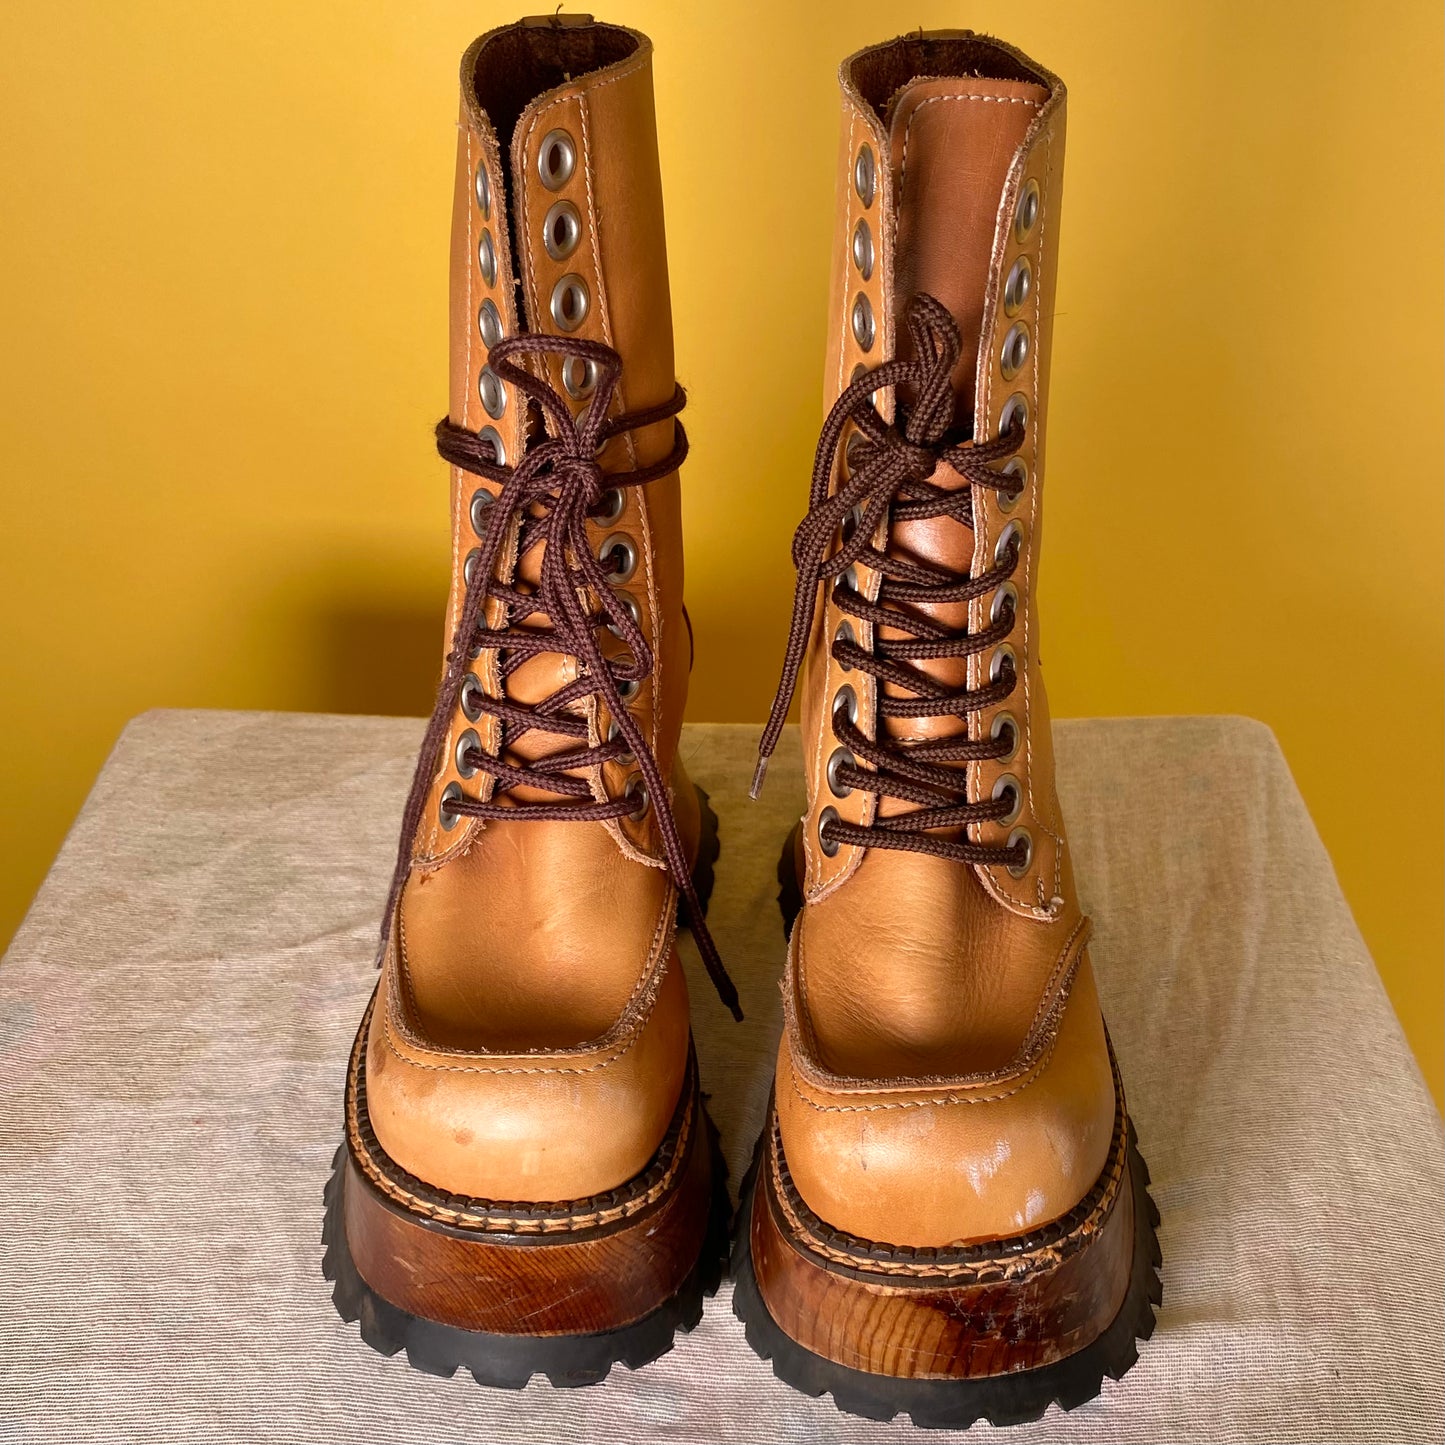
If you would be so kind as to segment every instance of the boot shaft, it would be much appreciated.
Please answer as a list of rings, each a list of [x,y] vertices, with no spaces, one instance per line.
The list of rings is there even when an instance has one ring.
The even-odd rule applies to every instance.
[[[652,84],[650,40],[622,27],[547,17],[494,30],[476,40],[463,57],[451,253],[449,418],[493,444],[505,464],[515,464],[552,426],[489,365],[489,349],[506,336],[545,334],[605,343],[620,355],[622,369],[609,416],[665,405],[675,391],[672,326]],[[627,703],[666,777],[672,765],[686,695],[690,653],[682,607],[682,554],[679,488],[675,471],[644,486],[609,490],[587,525],[592,550],[620,562],[616,589],[653,650],[654,666]],[[509,740],[495,715],[469,708],[464,693],[452,719],[417,841],[417,858],[432,861],[465,850],[480,819],[443,827],[440,807],[449,787],[486,802],[495,788],[489,774],[470,775],[457,747],[471,733],[484,752],[532,760],[568,745],[537,731]],[[451,472],[452,568],[446,634],[450,648],[497,485],[454,465]],[[578,659],[565,653],[543,653],[515,664],[486,649],[473,652],[474,687],[487,696],[535,705],[578,679]],[[527,357],[524,366],[564,398],[575,417],[588,406],[598,381],[596,366],[556,351]],[[612,438],[598,456],[604,471],[641,468],[665,458],[675,443],[670,417]],[[605,827],[625,855],[657,858],[655,814],[576,827]],[[515,525],[501,561],[502,579],[527,589],[536,586],[546,543],[517,557]],[[594,795],[619,797],[634,779],[629,763],[618,760],[587,770]],[[616,728],[605,706],[591,696],[580,703],[592,737],[601,740]],[[520,802],[541,802],[547,795],[524,786],[514,793]],[[608,657],[626,656],[621,640],[604,633]],[[502,621],[495,599],[486,605],[489,626]]]
[[[1018,744],[1007,758],[964,762],[970,800],[989,799],[1000,786],[1016,785],[1022,806],[1010,820],[972,825],[970,837],[993,846],[1026,834],[1030,862],[1017,876],[1006,867],[975,865],[982,886],[1006,909],[1029,918],[1057,918],[1071,892],[1054,787],[1046,701],[1038,665],[1037,579],[1041,516],[1043,450],[1065,124],[1065,91],[1058,79],[1007,45],[962,31],[904,37],[850,56],[839,69],[842,106],[825,396],[830,407],[856,377],[885,361],[913,356],[905,314],[914,296],[924,292],[944,303],[963,341],[951,377],[956,428],[978,440],[997,437],[1017,410],[1026,420],[1023,444],[1003,468],[1025,484],[1015,498],[974,485],[971,529],[948,517],[893,522],[881,543],[891,554],[981,578],[1016,540],[1019,560],[1008,586],[970,600],[915,608],[943,628],[983,634],[1002,612],[1004,595],[1015,599],[1017,625],[994,648],[964,657],[921,658],[914,664],[945,689],[984,689],[1010,658],[1018,670],[1011,696],[965,715],[878,717],[878,699],[914,696],[902,687],[841,666],[831,654],[840,630],[866,649],[904,633],[850,617],[835,605],[825,585],[811,634],[801,706],[810,799],[803,839],[807,895],[817,898],[860,868],[863,849],[844,843],[831,854],[819,845],[818,823],[827,809],[860,826],[907,809],[858,789],[839,797],[828,776],[838,746],[830,721],[840,696],[855,703],[863,732],[915,742],[1013,734]],[[848,475],[848,451],[858,432],[849,426],[833,464],[832,490]],[[878,599],[879,575],[859,566],[857,588],[871,601]],[[932,478],[934,485],[964,487],[968,483],[942,464]],[[894,392],[883,389],[874,400],[885,420],[895,420]]]

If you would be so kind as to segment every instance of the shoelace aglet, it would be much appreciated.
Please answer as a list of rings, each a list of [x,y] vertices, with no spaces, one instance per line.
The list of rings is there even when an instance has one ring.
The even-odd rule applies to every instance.
[[[765,755],[760,753],[756,766],[749,792],[750,800],[755,801],[759,799],[763,787],[769,764],[769,758]]]

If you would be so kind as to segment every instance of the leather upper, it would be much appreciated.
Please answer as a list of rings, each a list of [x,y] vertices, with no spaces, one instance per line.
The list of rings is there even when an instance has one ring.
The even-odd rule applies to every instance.
[[[639,820],[565,821],[459,819],[445,829],[438,804],[449,783],[483,801],[492,795],[489,775],[460,771],[457,742],[474,728],[484,751],[496,754],[500,727],[488,713],[470,719],[459,704],[443,747],[388,949],[367,1051],[368,1105],[379,1142],[405,1168],[437,1187],[481,1198],[542,1201],[578,1198],[615,1187],[643,1167],[663,1136],[683,1082],[688,1048],[687,993],[674,948],[676,891],[663,866],[653,808]],[[601,340],[621,354],[622,374],[612,414],[662,404],[674,394],[671,318],[648,40],[624,28],[552,19],[511,25],[482,36],[464,56],[451,249],[450,420],[475,432],[492,426],[509,464],[522,456],[530,424],[520,395],[486,375],[489,338],[526,331]],[[633,546],[637,567],[624,582],[656,664],[629,705],[672,788],[683,841],[694,847],[698,823],[694,793],[675,757],[691,659],[683,615],[680,495],[676,474],[620,491],[621,513],[588,524],[595,548],[620,535]],[[473,520],[497,486],[457,467],[451,468],[452,574],[446,629],[449,646],[465,593],[467,556],[480,540]],[[506,680],[506,697],[535,704],[577,676],[575,658],[548,653],[526,659]],[[666,456],[674,440],[670,419],[612,439],[600,454],[603,470],[633,469]],[[587,403],[586,378],[555,357],[529,360],[577,412]],[[631,772],[625,760],[588,770],[594,798],[620,797]],[[515,522],[503,561],[504,577],[534,583],[542,547],[517,560]],[[489,697],[504,691],[496,650],[480,649],[471,669]],[[535,730],[514,740],[512,757],[532,759],[569,743]],[[594,697],[581,704],[593,746],[607,737],[610,718]],[[516,788],[516,801],[544,801],[540,789]],[[602,633],[610,656],[622,643]]]
[[[833,1227],[883,1242],[929,1247],[1017,1232],[1064,1214],[1090,1189],[1106,1158],[1116,1112],[1112,1074],[1055,789],[1050,727],[1038,655],[1037,581],[1044,431],[1064,137],[1064,86],[1010,47],[961,31],[903,37],[845,60],[826,400],[831,404],[860,365],[874,367],[908,342],[898,320],[916,291],[935,295],[952,313],[966,344],[954,376],[958,414],[981,438],[997,435],[1012,398],[1027,406],[1024,492],[1011,504],[990,488],[973,487],[973,530],[945,517],[893,525],[889,549],[977,576],[990,568],[1006,528],[1021,530],[1017,621],[1008,639],[1020,679],[1009,699],[967,717],[889,719],[895,737],[922,740],[961,730],[986,739],[1003,711],[1016,723],[1019,746],[1008,760],[966,763],[969,801],[989,798],[1001,773],[1018,780],[1019,817],[970,827],[973,841],[1002,847],[1015,827],[1028,830],[1033,855],[1019,878],[1002,866],[966,865],[918,853],[840,844],[830,857],[818,843],[819,813],[831,805],[846,822],[871,823],[879,798],[860,789],[838,798],[826,780],[835,700],[844,686],[858,695],[860,729],[876,737],[877,683],[829,655],[843,615],[824,588],[807,653],[801,707],[809,801],[802,832],[804,904],[791,938],[776,1100],[784,1151],[800,1194]],[[922,663],[951,687],[987,685],[993,655]],[[985,630],[993,598],[931,608],[947,627]],[[858,590],[876,600],[880,577],[860,565]],[[968,485],[941,464],[934,485]],[[873,628],[854,624],[865,649]],[[860,302],[874,326],[858,325]],[[886,813],[911,806],[888,799]]]

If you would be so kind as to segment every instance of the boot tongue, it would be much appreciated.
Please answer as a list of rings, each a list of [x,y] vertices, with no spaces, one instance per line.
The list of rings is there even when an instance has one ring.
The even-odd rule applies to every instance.
[[[1010,164],[1049,93],[1044,86],[1030,82],[966,77],[919,79],[900,89],[889,103],[887,116],[898,197],[893,292],[900,346],[908,345],[903,313],[914,294],[926,291],[945,305],[958,323],[963,352],[953,377],[961,420],[973,414],[978,347],[999,207]]]
[[[998,214],[1010,164],[1049,91],[1032,82],[966,76],[916,79],[895,92],[885,113],[896,185],[897,223],[893,292],[899,353],[908,356],[911,346],[903,315],[914,294],[927,292],[945,305],[960,329],[963,350],[953,373],[957,420],[967,426],[974,413],[979,344]],[[890,550],[908,558],[965,573],[971,565],[975,537],[969,528],[947,517],[893,525]],[[968,730],[964,718],[880,719],[880,724],[894,737],[918,740],[960,734]],[[966,683],[966,659],[933,660],[915,664],[955,690]],[[967,603],[917,608],[950,629],[961,630],[968,622]],[[962,483],[949,469],[939,468],[934,484]],[[885,696],[912,696],[888,683]],[[883,627],[881,637],[900,638],[904,634]],[[885,801],[884,813],[907,809]]]

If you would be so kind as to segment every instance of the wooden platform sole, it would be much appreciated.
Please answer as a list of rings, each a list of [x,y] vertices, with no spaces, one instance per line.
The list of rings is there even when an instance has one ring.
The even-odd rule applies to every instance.
[[[765,1132],[742,1188],[732,1256],[735,1311],[745,1324],[748,1341],[784,1381],[813,1396],[830,1393],[839,1409],[869,1418],[888,1421],[902,1411],[921,1427],[964,1428],[982,1417],[999,1426],[1034,1420],[1056,1401],[1066,1411],[1100,1394],[1103,1377],[1119,1378],[1137,1360],[1136,1340],[1150,1336],[1160,1292],[1156,1210],[1147,1191],[1148,1173],[1121,1109],[1109,1162],[1091,1194],[1065,1218],[1029,1234],[948,1250],[906,1249],[839,1234],[811,1213],[792,1185],[773,1121]]]
[[[921,1428],[965,1428],[982,1418],[997,1426],[1035,1421],[1055,1402],[1067,1411],[1099,1395],[1104,1377],[1119,1379],[1137,1360],[1137,1342],[1151,1336],[1162,1295],[1157,1209],[1148,1192],[1149,1176],[1125,1108],[1122,1084],[1115,1066],[1116,1121],[1109,1158],[1092,1191],[1068,1216],[1031,1233],[950,1250],[910,1249],[840,1234],[811,1212],[792,1184],[772,1111],[741,1189],[733,1242],[734,1312],[745,1322],[747,1339],[781,1379],[813,1397],[829,1393],[840,1410],[880,1421],[905,1413]],[[779,857],[779,902],[786,934],[804,905],[796,868],[798,828]]]
[[[726,1253],[728,1209],[724,1164],[691,1067],[676,1115],[659,1150],[645,1170],[620,1189],[592,1198],[542,1205],[463,1198],[433,1190],[388,1159],[365,1123],[363,1091],[357,1129],[337,1151],[325,1195],[323,1274],[334,1283],[333,1302],[344,1320],[359,1322],[362,1339],[384,1355],[404,1352],[413,1368],[447,1376],[466,1368],[481,1385],[521,1389],[535,1373],[562,1387],[594,1384],[618,1361],[634,1369],[670,1350],[675,1332],[697,1325],[705,1295],[716,1292]]]
[[[347,1075],[346,1134],[325,1191],[324,1274],[334,1282],[333,1302],[344,1320],[359,1322],[362,1339],[384,1355],[403,1353],[418,1370],[449,1376],[464,1368],[486,1387],[520,1388],[538,1373],[560,1387],[600,1382],[618,1362],[635,1369],[671,1349],[675,1333],[698,1324],[704,1296],[716,1291],[726,1259],[728,1214],[724,1161],[701,1095],[693,1057],[673,1118],[653,1158],[635,1178],[602,1196],[550,1203],[485,1200],[448,1194],[407,1173],[381,1148],[367,1114],[364,1060],[370,1008],[354,1045]],[[703,795],[703,836],[694,880],[705,903],[717,852],[716,821]]]

